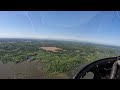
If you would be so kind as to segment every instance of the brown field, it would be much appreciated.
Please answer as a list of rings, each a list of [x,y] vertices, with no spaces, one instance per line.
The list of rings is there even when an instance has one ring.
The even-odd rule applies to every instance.
[[[53,47],[40,47],[40,48],[45,50],[48,51],[57,52],[59,50],[63,50],[61,48]]]
[[[79,50],[75,50],[75,52],[79,52]]]

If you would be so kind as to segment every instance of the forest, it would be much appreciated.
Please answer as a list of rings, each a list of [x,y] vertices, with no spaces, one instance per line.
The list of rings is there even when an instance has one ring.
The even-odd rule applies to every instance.
[[[34,61],[34,60],[38,61],[43,64],[43,69],[47,72],[57,73],[61,73],[69,71],[73,69],[83,63],[88,63],[104,58],[118,56],[120,55],[120,47],[107,45],[97,44],[82,42],[69,41],[55,40],[48,40],[30,39],[9,39],[5,38],[7,39],[0,39],[0,61],[2,61],[4,63],[13,62],[17,64],[23,62],[27,60]],[[61,48],[61,50],[59,50],[56,52],[48,51],[41,48],[39,47],[54,47]]]

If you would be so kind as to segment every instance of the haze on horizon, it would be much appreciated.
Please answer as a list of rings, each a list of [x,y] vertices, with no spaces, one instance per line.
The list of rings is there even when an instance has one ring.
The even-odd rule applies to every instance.
[[[104,44],[115,45],[120,46],[119,34],[120,32],[120,19],[119,12],[117,11],[28,11],[0,11],[0,38],[29,38],[46,39],[50,39],[69,40],[83,41],[94,42]]]

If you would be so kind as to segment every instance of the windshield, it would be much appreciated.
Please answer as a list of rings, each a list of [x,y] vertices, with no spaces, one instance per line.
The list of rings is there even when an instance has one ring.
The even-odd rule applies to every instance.
[[[0,78],[19,79],[19,78],[24,79],[57,79],[55,78],[62,79],[68,79],[73,77],[77,70],[85,65],[100,59],[111,57],[120,56],[120,43],[119,39],[120,27],[120,18],[119,11],[0,11]]]

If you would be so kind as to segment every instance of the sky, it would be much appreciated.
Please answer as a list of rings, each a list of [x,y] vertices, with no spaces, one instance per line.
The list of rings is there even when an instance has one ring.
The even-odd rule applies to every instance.
[[[103,44],[115,45],[120,46],[120,12],[118,11],[0,11],[0,38],[29,38],[48,39],[53,39],[81,41],[85,41],[98,43]]]

